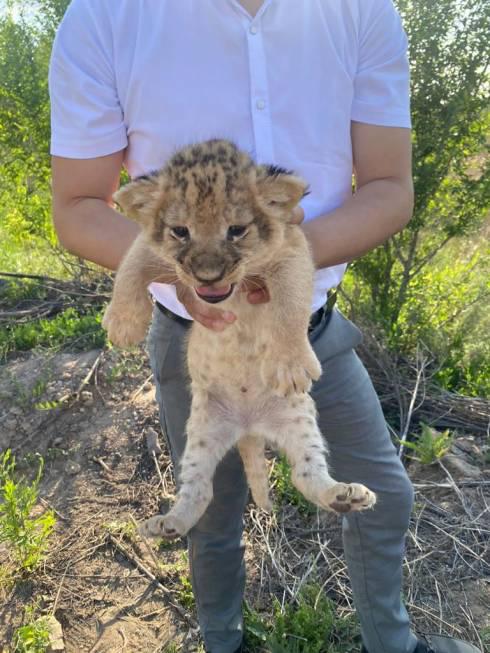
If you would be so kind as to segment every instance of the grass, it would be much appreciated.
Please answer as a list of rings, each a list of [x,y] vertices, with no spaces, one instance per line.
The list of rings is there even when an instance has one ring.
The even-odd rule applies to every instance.
[[[39,456],[37,473],[33,481],[29,483],[23,478],[16,478],[15,471],[15,459],[8,449],[0,459],[0,542],[6,543],[10,559],[15,566],[14,572],[24,574],[33,572],[44,558],[48,547],[48,541],[56,522],[53,511],[48,510],[38,517],[30,517],[38,498],[38,489],[43,469],[43,459]]]
[[[50,276],[58,278],[63,278],[67,276],[67,272],[60,255],[48,240],[38,237],[30,237],[28,240],[24,239],[21,241],[7,229],[0,227],[0,240],[2,243],[0,250],[0,271],[22,274],[44,274],[39,271],[45,271]]]
[[[296,603],[292,603],[282,607],[278,600],[274,599],[272,616],[265,619],[248,607],[245,614],[245,639],[248,651],[268,653],[351,653],[358,652],[361,646],[357,623],[352,616],[342,617],[337,615],[335,605],[324,593],[321,587],[314,583],[303,588]]]
[[[106,339],[105,333],[101,326],[102,311],[94,309],[82,315],[73,308],[68,308],[54,317],[38,319],[28,323],[16,325],[8,325],[0,328],[0,358],[4,359],[14,351],[26,351],[39,347],[54,349],[67,347],[80,350],[104,346]]]

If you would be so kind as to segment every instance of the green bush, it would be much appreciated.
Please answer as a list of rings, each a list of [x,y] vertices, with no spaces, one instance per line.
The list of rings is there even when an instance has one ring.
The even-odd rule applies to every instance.
[[[56,521],[52,510],[48,510],[38,517],[31,517],[32,511],[38,500],[38,490],[43,468],[43,459],[39,456],[39,464],[36,477],[30,484],[23,478],[18,479],[15,475],[15,459],[8,449],[0,460],[0,542],[5,542],[12,560],[16,567],[14,571],[27,572],[32,572],[44,558],[48,545],[48,540],[54,528]]]
[[[81,350],[103,346],[106,341],[105,331],[101,328],[102,313],[94,308],[84,315],[80,315],[74,308],[69,308],[52,318],[43,318],[24,324],[7,326],[0,329],[0,357],[4,358],[13,351],[26,351],[36,347],[53,348],[69,347]]]
[[[320,585],[312,584],[303,588],[299,595],[297,604],[287,604],[283,609],[278,601],[274,598],[272,618],[263,620],[260,615],[248,608],[245,614],[245,627],[247,648],[251,651],[267,651],[267,653],[352,653],[360,650],[360,641],[357,624],[353,616],[341,617],[337,615],[334,603],[326,597]]]
[[[50,635],[46,617],[40,617],[35,620],[33,615],[36,608],[26,608],[26,618],[29,622],[17,629],[14,636],[13,647],[14,645],[13,653],[46,653],[50,642]]]

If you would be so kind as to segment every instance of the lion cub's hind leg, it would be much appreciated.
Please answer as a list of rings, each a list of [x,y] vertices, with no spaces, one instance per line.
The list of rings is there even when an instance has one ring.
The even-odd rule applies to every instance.
[[[215,419],[211,419],[206,409],[206,400],[194,393],[192,402],[191,415],[187,424],[187,443],[182,457],[179,478],[180,485],[175,504],[167,514],[155,516],[145,521],[140,527],[140,534],[149,537],[173,538],[184,535],[198,522],[208,507],[213,497],[213,480],[217,465],[231,448],[236,445],[239,435],[238,430],[229,423]]]
[[[271,430],[267,433],[267,439],[285,453],[291,465],[292,470],[291,477],[293,483],[306,498],[323,509],[340,513],[363,510],[372,507],[376,500],[375,495],[363,485],[354,483],[349,484],[336,482],[329,474],[326,457],[327,450],[324,439],[318,427],[316,417],[316,409],[312,398],[306,394],[289,398],[287,408],[284,412],[283,428]]]
[[[265,458],[265,442],[263,438],[252,435],[246,435],[240,439],[237,445],[244,467],[247,479],[255,504],[260,508],[268,512],[272,510],[272,503],[270,499],[269,492],[268,471]]]

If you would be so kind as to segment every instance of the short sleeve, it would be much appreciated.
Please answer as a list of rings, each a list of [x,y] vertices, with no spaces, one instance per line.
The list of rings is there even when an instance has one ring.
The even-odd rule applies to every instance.
[[[90,158],[107,155],[124,149],[127,145],[127,135],[123,114],[117,94],[112,55],[112,35],[108,18],[103,15],[103,3],[99,0],[92,4],[90,0],[72,0],[55,37],[50,63],[49,80],[51,107],[51,151],[53,155],[71,158]]]
[[[354,95],[351,118],[355,121],[383,126],[402,127],[411,127],[409,92],[409,67],[407,55],[407,39],[398,14],[393,5],[392,0],[373,0],[369,2],[362,0],[363,10],[360,17],[358,65],[354,81]]]

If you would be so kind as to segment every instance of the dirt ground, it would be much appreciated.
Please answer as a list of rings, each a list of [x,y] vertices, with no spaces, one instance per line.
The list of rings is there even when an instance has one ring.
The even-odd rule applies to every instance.
[[[47,559],[34,575],[0,594],[0,641],[8,652],[14,630],[22,624],[25,605],[36,603],[43,613],[53,613],[62,626],[66,653],[157,653],[173,643],[186,653],[199,649],[192,598],[187,577],[185,544],[181,542],[149,549],[135,534],[133,523],[157,512],[163,500],[170,498],[173,490],[169,460],[160,432],[149,367],[144,351],[123,354],[114,350],[99,350],[81,354],[27,355],[0,368],[0,451],[10,447],[16,455],[19,469],[29,475],[35,468],[35,452],[45,459],[38,510],[54,509],[58,520]],[[457,440],[456,454],[443,467],[428,468],[412,465],[411,475],[417,489],[417,503],[408,540],[406,600],[417,626],[422,630],[464,636],[483,646],[482,632],[490,626],[489,548],[490,522],[490,472],[484,469],[485,437],[466,435]],[[343,611],[352,611],[351,595],[341,552],[339,521],[331,516],[301,517],[293,507],[285,505],[276,518],[261,516],[251,507],[247,515],[247,563],[249,571],[248,595],[253,606],[266,609],[270,606],[270,593],[291,598],[314,571],[323,580],[327,593],[338,601]],[[154,450],[155,432],[163,451]],[[6,551],[0,549],[0,561],[5,561]]]

